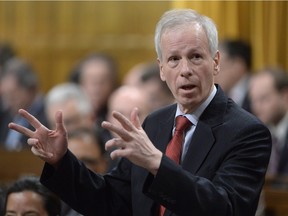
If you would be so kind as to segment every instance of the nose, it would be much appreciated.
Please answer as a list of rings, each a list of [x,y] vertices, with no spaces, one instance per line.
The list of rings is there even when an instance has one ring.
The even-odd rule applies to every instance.
[[[187,59],[182,59],[181,63],[180,74],[183,77],[188,77],[192,75],[193,74],[192,69],[191,62]]]

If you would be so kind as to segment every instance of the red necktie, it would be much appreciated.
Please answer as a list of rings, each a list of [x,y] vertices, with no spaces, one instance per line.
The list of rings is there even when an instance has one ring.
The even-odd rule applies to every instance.
[[[178,164],[180,163],[181,154],[182,150],[182,146],[184,138],[184,133],[192,123],[185,117],[183,116],[177,116],[176,119],[176,125],[175,129],[174,134],[166,149],[166,154],[169,158],[173,160]],[[165,206],[164,208],[161,204],[160,209],[160,216],[163,216],[165,211]]]

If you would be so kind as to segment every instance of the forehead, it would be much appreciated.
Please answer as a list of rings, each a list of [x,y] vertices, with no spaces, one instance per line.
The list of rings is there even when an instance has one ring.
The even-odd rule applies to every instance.
[[[264,74],[259,74],[254,77],[251,81],[251,85],[253,88],[253,86],[261,88],[266,87],[264,88],[268,87],[272,87],[274,86],[274,82],[272,76],[266,73],[262,73]]]
[[[173,47],[177,48],[175,47],[183,46],[183,48],[194,48],[196,49],[201,47],[201,48],[205,47],[209,48],[208,38],[207,37],[206,33],[201,25],[197,23],[186,23],[184,24],[169,28],[164,31],[161,36],[161,43],[162,49],[164,44],[167,47],[168,44],[169,49],[173,49]]]
[[[89,61],[88,61],[83,64],[82,69],[82,76],[86,76],[91,75],[89,76],[96,75],[110,75],[109,66],[108,68],[108,63],[103,60],[99,59],[94,59]]]
[[[29,211],[40,212],[44,210],[44,205],[42,197],[38,194],[32,191],[23,191],[21,192],[17,192],[9,194],[7,202],[7,210],[12,211]]]

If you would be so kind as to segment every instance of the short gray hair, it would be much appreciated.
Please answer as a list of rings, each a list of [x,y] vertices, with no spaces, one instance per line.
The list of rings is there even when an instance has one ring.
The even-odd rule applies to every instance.
[[[162,35],[166,30],[175,28],[177,26],[185,24],[194,23],[198,23],[204,30],[206,34],[208,39],[210,52],[213,57],[216,53],[218,49],[218,35],[217,28],[213,20],[206,16],[200,14],[194,10],[190,9],[174,9],[168,11],[163,14],[161,18],[157,24],[155,32],[155,37],[154,39],[156,52],[159,59],[162,60],[162,53],[160,45]]]
[[[78,110],[80,113],[85,115],[92,112],[92,106],[89,100],[86,95],[78,84],[68,82],[66,83],[62,83],[55,86],[48,92],[45,99],[45,103],[46,111],[54,104],[63,103],[71,100],[75,100],[78,101]]]

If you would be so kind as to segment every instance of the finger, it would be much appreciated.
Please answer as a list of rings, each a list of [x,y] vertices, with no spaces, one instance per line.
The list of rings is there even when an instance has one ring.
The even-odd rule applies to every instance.
[[[139,110],[136,106],[132,111],[131,113],[131,117],[130,118],[132,123],[135,127],[139,129],[141,126],[139,115]]]
[[[49,159],[53,157],[53,154],[48,152],[46,152],[42,149],[38,149],[34,146],[32,146],[31,150],[33,153],[35,155],[39,157],[41,157],[45,162],[45,159]]]
[[[36,146],[39,141],[38,139],[34,138],[29,138],[27,141],[28,145],[32,146]]]
[[[22,134],[23,134],[28,137],[33,137],[34,133],[34,132],[29,129],[17,124],[13,123],[9,123],[8,126],[9,128],[14,130]]]
[[[101,125],[104,128],[110,131],[115,133],[123,139],[123,140],[128,141],[130,140],[130,137],[128,133],[123,128],[106,121],[103,121]]]
[[[126,147],[125,143],[119,138],[114,138],[110,140],[105,143],[105,150],[108,151],[112,150],[116,148],[120,148],[122,149]]]
[[[55,115],[56,129],[57,131],[61,131],[66,132],[66,131],[63,120],[63,114],[61,110],[60,110],[56,112]]]
[[[115,110],[112,114],[115,119],[123,126],[123,128],[129,131],[132,131],[134,126],[133,125],[129,119],[125,117],[122,113],[116,111]]]
[[[113,151],[110,153],[110,156],[113,161],[114,160],[119,158],[123,156],[123,151],[125,151],[121,149],[117,149]]]
[[[43,126],[36,118],[25,110],[23,109],[19,109],[18,113],[28,121],[35,129],[37,129],[42,126]]]
[[[29,145],[35,148],[39,151],[42,149],[43,151],[43,148],[41,144],[38,139],[33,138],[29,138],[27,141],[28,145]]]

